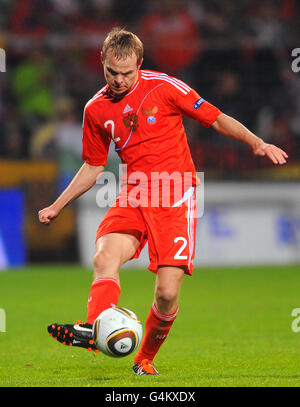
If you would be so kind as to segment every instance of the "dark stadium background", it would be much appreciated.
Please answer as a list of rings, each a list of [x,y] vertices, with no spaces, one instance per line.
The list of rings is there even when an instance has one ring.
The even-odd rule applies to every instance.
[[[6,72],[0,72],[0,179],[1,197],[0,242],[6,251],[6,260],[2,257],[2,268],[20,266],[26,263],[79,262],[76,215],[76,203],[67,208],[50,228],[39,225],[36,211],[50,204],[67,184],[81,164],[81,122],[84,105],[104,84],[99,55],[104,36],[115,25],[136,32],[143,40],[145,47],[144,68],[162,71],[178,77],[194,87],[203,97],[243,123],[267,142],[277,144],[289,154],[288,164],[279,169],[264,159],[254,157],[248,147],[228,139],[185,118],[187,133],[197,171],[204,171],[206,181],[237,181],[244,185],[248,182],[291,182],[299,189],[300,170],[300,74],[292,71],[292,49],[300,47],[299,2],[295,0],[218,0],[143,0],[83,0],[0,0],[0,47],[6,51]],[[115,172],[119,162],[117,156],[111,155],[107,168]]]

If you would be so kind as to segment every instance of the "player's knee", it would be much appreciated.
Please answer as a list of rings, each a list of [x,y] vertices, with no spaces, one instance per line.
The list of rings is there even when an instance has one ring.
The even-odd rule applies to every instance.
[[[116,263],[117,261],[116,257],[112,255],[109,251],[103,249],[99,249],[95,254],[93,258],[93,263],[95,271],[99,273],[106,270]]]
[[[178,291],[169,287],[157,287],[155,295],[155,299],[157,303],[159,310],[172,308],[175,303],[177,303],[178,295]]]

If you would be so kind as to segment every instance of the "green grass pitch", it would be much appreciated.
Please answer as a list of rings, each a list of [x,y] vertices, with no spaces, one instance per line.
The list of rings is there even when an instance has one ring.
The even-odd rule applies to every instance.
[[[83,349],[66,347],[56,342],[47,334],[46,327],[51,322],[72,323],[78,319],[85,320],[87,298],[92,278],[92,272],[76,266],[34,266],[23,270],[0,273],[0,307],[6,312],[6,332],[0,332],[0,386],[71,387],[97,386],[104,387],[131,387],[248,386],[270,387],[285,386],[298,387],[300,383],[300,334],[292,331],[292,309],[300,307],[300,267],[252,267],[195,269],[193,277],[185,277],[181,292],[179,313],[167,340],[163,345],[155,360],[160,376],[135,376],[132,371],[133,354],[120,360],[100,354],[92,354]],[[121,291],[119,305],[134,310],[144,324],[153,297],[154,275],[144,270],[121,270]]]

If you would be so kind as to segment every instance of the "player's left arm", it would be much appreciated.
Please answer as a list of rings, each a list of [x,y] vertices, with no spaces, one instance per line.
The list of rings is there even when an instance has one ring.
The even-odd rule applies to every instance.
[[[288,157],[285,151],[278,147],[272,144],[265,143],[262,139],[258,137],[245,127],[245,126],[235,119],[223,113],[221,113],[213,123],[212,126],[215,130],[224,135],[245,143],[251,147],[254,154],[260,156],[265,156],[269,158],[274,164],[285,164]]]

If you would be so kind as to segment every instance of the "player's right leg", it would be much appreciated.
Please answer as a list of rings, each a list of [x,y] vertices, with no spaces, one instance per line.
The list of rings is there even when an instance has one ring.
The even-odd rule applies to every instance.
[[[108,210],[101,223],[98,229],[96,239],[96,249],[94,257],[94,277],[88,298],[88,306],[87,319],[85,323],[69,324],[50,324],[47,331],[57,340],[65,345],[82,347],[90,350],[97,350],[92,339],[92,328],[94,321],[102,311],[112,306],[117,305],[120,293],[119,272],[120,266],[132,258],[137,257],[145,244],[147,237],[147,233],[143,218],[139,210],[135,207],[129,206],[123,207],[119,207],[117,198],[116,204]]]
[[[88,299],[87,323],[92,325],[99,314],[106,309],[117,305],[120,293],[119,271],[120,267],[134,256],[139,246],[140,242],[136,236],[134,230],[124,230],[122,233],[118,232],[106,234],[100,237],[97,241],[96,246],[96,250],[94,258],[94,278]]]
[[[79,321],[74,324],[61,324],[53,323],[48,326],[48,332],[54,339],[67,346],[77,346],[88,349],[90,351],[97,351],[93,342],[92,335],[92,330],[93,322],[101,312],[105,309],[116,305],[120,294],[119,275],[119,270],[120,266],[133,257],[139,245],[139,241],[132,230],[133,234],[123,233],[111,233],[100,237],[96,243],[96,250],[94,258],[94,280],[92,284],[88,301],[88,312],[86,324]]]

